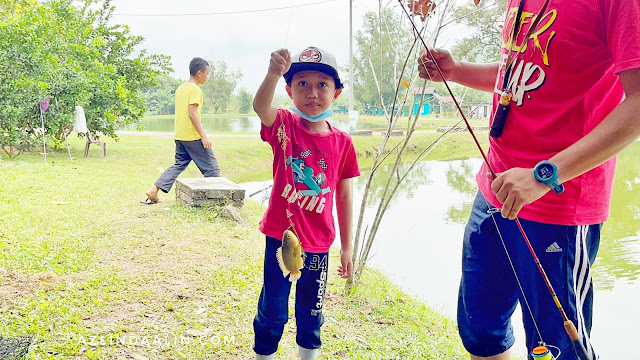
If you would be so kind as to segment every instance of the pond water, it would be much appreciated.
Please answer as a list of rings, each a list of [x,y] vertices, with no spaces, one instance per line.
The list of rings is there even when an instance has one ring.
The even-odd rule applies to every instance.
[[[202,118],[202,124],[205,131],[209,133],[237,133],[254,132],[256,133],[260,131],[260,119],[256,116],[217,116],[209,114],[204,114]],[[162,132],[174,132],[174,118],[167,116],[147,116],[142,119],[141,123],[143,131]],[[346,131],[350,128],[348,121],[331,120],[332,125],[341,130]],[[376,126],[371,124],[359,124],[358,129],[376,128]],[[135,126],[130,126],[124,130],[134,131],[137,130]]]
[[[380,270],[406,291],[448,317],[455,319],[458,286],[460,278],[462,235],[477,190],[474,175],[481,165],[481,160],[473,158],[467,160],[422,162],[413,170],[392,201],[381,224],[372,250],[369,265]],[[592,341],[602,359],[624,359],[637,358],[633,345],[638,333],[634,326],[640,322],[640,308],[637,304],[640,297],[640,177],[640,142],[636,142],[619,156],[610,218],[603,228],[600,250],[593,271],[596,292]],[[367,206],[365,222],[370,224],[377,207],[373,199],[378,199],[390,167],[380,169],[374,183],[374,191]],[[518,340],[514,349],[515,354],[526,356],[520,310],[516,310],[513,322]],[[354,209],[359,209],[368,174],[366,169],[354,184]],[[255,191],[248,191],[248,195],[270,184],[261,182],[246,185]],[[264,199],[265,191],[253,196],[259,201]]]

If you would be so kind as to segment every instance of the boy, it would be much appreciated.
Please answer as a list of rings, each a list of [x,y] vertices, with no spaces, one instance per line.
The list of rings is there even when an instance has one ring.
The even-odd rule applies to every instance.
[[[255,342],[253,347],[257,359],[273,359],[288,318],[288,300],[291,284],[280,269],[275,254],[282,243],[283,232],[288,229],[296,233],[306,254],[301,277],[297,282],[295,312],[297,328],[296,340],[301,358],[307,360],[315,359],[321,345],[320,328],[324,321],[322,313],[328,268],[328,252],[335,236],[332,207],[335,194],[341,242],[341,265],[337,273],[343,278],[350,278],[352,271],[352,199],[349,179],[360,175],[353,145],[350,137],[326,121],[331,114],[331,104],[340,95],[343,86],[338,75],[336,59],[326,51],[311,46],[292,58],[288,50],[281,49],[272,53],[267,74],[256,94],[253,105],[262,122],[261,137],[272,146],[274,155],[273,169],[274,185],[268,207],[260,224],[260,229],[266,236],[264,268],[264,282],[258,304],[258,312],[254,320]],[[286,90],[293,102],[292,111],[275,108],[271,105],[275,88],[281,75],[286,79]]]
[[[197,57],[192,59],[189,66],[190,74],[190,79],[178,87],[175,92],[175,142],[176,146],[175,155],[175,163],[164,172],[150,189],[145,192],[147,199],[141,203],[151,205],[158,202],[158,190],[168,193],[179,174],[183,172],[192,160],[195,162],[202,174],[206,177],[220,177],[220,171],[217,160],[211,148],[211,143],[202,126],[200,118],[203,100],[203,93],[198,85],[202,85],[207,81],[210,70],[209,62]]]
[[[553,1],[537,0],[510,0],[502,36],[503,44],[502,61],[491,64],[479,64],[456,61],[444,50],[431,51],[445,78],[473,88],[494,92],[494,113],[499,101],[510,106],[502,129],[493,120],[489,150],[486,157],[498,176],[492,177],[485,163],[476,177],[480,189],[464,234],[463,269],[459,293],[458,322],[461,338],[472,359],[509,360],[514,339],[510,319],[518,301],[522,304],[529,352],[544,339],[560,349],[562,360],[578,359],[579,354],[574,349],[550,294],[514,221],[497,218],[494,224],[488,208],[501,208],[502,217],[513,220],[518,216],[568,317],[575,325],[588,358],[597,359],[589,338],[592,322],[593,290],[591,267],[596,257],[602,224],[608,217],[615,167],[615,155],[639,137],[640,128],[640,4],[636,1],[600,0]],[[442,82],[430,57],[423,53],[419,61],[419,70],[423,78]],[[510,71],[504,71],[510,52],[513,60]],[[521,294],[515,276],[503,276],[516,272],[523,287]],[[511,258],[506,260],[502,238]]]

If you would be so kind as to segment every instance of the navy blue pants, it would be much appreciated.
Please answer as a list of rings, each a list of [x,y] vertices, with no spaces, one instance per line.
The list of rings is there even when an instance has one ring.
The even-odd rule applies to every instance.
[[[270,355],[276,352],[286,323],[288,319],[288,302],[291,286],[288,276],[285,278],[277,262],[276,251],[282,244],[281,240],[267,236],[264,263],[264,281],[258,304],[258,312],[253,321],[255,336],[255,340],[253,348],[256,353],[262,355]],[[297,332],[296,341],[299,346],[308,349],[316,349],[321,348],[320,329],[324,321],[322,311],[327,280],[328,260],[328,253],[307,253],[305,264],[301,277],[296,284],[295,313]]]
[[[169,192],[179,174],[183,172],[192,160],[193,160],[201,172],[205,177],[217,177],[221,176],[217,160],[211,148],[205,149],[201,140],[185,141],[175,140],[176,147],[175,154],[175,163],[164,172],[157,180],[154,184],[165,193]]]
[[[457,316],[460,335],[465,348],[473,355],[484,357],[494,356],[508,350],[515,342],[510,318],[519,301],[522,307],[527,347],[530,353],[541,339],[563,351],[560,360],[577,360],[568,335],[563,326],[563,321],[552,297],[515,222],[504,218],[498,213],[491,215],[488,211],[488,205],[482,194],[478,192],[464,236],[462,270]],[[586,349],[593,355],[593,350],[589,338],[592,321],[593,289],[591,270],[599,245],[601,224],[572,226],[546,224],[520,219],[522,225],[568,317],[575,325]],[[528,302],[527,306],[501,241],[499,236],[503,238]],[[532,319],[532,314],[539,329],[540,335]]]

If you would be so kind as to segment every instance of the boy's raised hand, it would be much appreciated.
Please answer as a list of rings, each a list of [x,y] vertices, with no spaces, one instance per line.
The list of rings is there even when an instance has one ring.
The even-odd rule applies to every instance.
[[[285,74],[288,71],[292,64],[291,55],[288,49],[280,49],[271,53],[271,57],[270,64],[268,69],[268,73],[279,78]]]
[[[280,78],[290,69],[292,62],[289,50],[285,49],[280,49],[271,53],[270,61],[266,77],[258,89],[254,97],[253,108],[258,115],[263,125],[269,127],[273,126],[277,115],[277,111],[272,105],[275,88]]]

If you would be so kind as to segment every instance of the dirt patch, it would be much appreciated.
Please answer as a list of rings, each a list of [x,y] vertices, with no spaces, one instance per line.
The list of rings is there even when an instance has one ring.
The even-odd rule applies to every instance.
[[[21,298],[29,296],[39,291],[48,291],[53,290],[59,283],[75,282],[83,280],[83,274],[65,275],[58,275],[52,272],[45,272],[33,275],[19,274],[0,266],[0,310],[10,307],[17,303]]]

